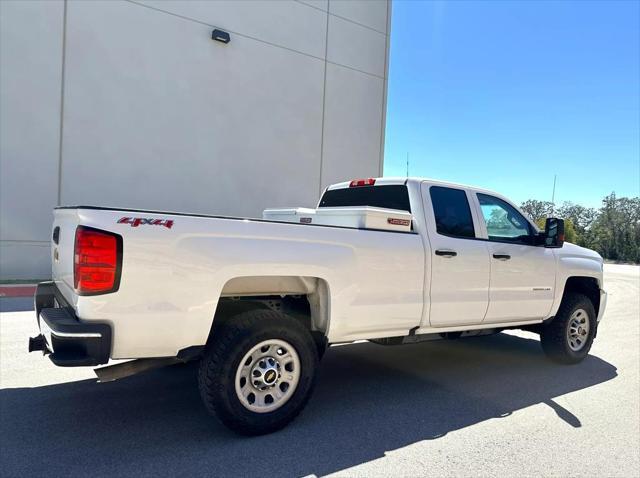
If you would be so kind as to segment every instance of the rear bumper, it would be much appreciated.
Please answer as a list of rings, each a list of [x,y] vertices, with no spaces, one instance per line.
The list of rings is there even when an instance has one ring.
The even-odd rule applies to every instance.
[[[93,366],[107,363],[110,355],[112,336],[112,331],[110,325],[83,322],[76,316],[74,310],[64,299],[53,282],[44,282],[37,285],[34,301],[40,335],[29,340],[29,351],[41,351],[50,358],[53,363],[59,366]]]

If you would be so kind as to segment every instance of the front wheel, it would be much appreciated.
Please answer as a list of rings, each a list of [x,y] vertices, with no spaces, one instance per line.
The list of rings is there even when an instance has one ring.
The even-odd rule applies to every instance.
[[[583,360],[587,355],[592,345],[595,336],[597,324],[595,309],[589,298],[582,294],[574,293],[564,298],[556,316],[552,321],[542,326],[541,333],[541,344],[546,355],[555,362],[566,364],[574,364]]]
[[[258,435],[272,432],[284,427],[300,413],[310,397],[315,381],[316,370],[318,365],[318,352],[315,341],[307,329],[295,319],[274,311],[261,309],[244,313],[221,325],[216,331],[200,363],[199,376],[199,386],[202,399],[207,409],[232,430],[245,435]]]

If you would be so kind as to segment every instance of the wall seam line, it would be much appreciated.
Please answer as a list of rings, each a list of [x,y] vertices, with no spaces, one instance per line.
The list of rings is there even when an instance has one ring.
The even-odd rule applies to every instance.
[[[382,76],[372,73],[357,69],[358,68],[351,67],[343,64],[330,61],[327,61],[327,63],[342,67],[354,71],[373,77],[384,80],[386,76]]]
[[[65,82],[66,56],[66,41],[67,19],[67,10],[68,0],[64,0],[63,13],[62,49],[61,79],[60,102],[60,113],[59,136],[58,165],[58,179],[57,206],[61,205],[62,172],[63,152],[64,117]]]
[[[361,27],[372,31],[382,35],[386,37],[388,35],[376,29],[368,26],[366,25],[350,19],[333,13],[328,14],[332,16]]]
[[[218,28],[238,36],[263,43],[272,46],[283,49],[323,61],[323,58],[315,56],[315,55],[281,45],[246,34],[241,33],[227,28],[211,24],[197,19],[172,12],[148,5],[140,3],[134,0],[126,0],[128,3],[152,10],[182,19],[213,28]]]
[[[387,31],[390,33],[386,36],[385,51],[385,64],[383,90],[381,121],[379,163],[379,176],[383,178],[384,170],[384,151],[386,140],[386,117],[387,109],[388,89],[390,49],[391,17],[392,13],[391,0],[387,0]]]
[[[360,26],[381,34],[386,36],[387,34],[377,29],[367,25],[340,15],[332,13],[328,10],[323,9],[303,2],[299,0],[294,0],[295,2],[310,8],[326,13],[330,15]]]
[[[326,61],[326,51],[325,54],[325,58],[319,57],[312,54],[281,45],[265,40],[222,27],[189,17],[171,12],[152,6],[139,3],[134,0],[126,0],[128,3],[179,18],[184,20],[189,21],[212,28],[219,28],[238,36],[289,51],[321,61]],[[363,74],[383,79],[384,77],[376,74],[338,63],[332,62],[328,62],[330,63],[359,72]],[[328,15],[327,17],[327,24],[328,22]]]
[[[326,100],[327,72],[328,60],[327,61],[328,52],[329,19],[329,14],[327,10],[326,20],[325,41],[325,49],[323,85],[322,108],[321,133],[320,158],[319,173],[319,182],[318,199],[322,192],[322,180],[324,152],[324,136],[325,118]]]

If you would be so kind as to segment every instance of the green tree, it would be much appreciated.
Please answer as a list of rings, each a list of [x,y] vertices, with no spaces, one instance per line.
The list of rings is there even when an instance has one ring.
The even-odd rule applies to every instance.
[[[598,209],[590,208],[570,202],[565,202],[559,207],[554,215],[565,219],[565,237],[567,241],[596,250],[606,259],[619,261],[640,263],[640,197],[631,198],[627,197],[617,197],[614,192],[602,199],[602,206]],[[522,209],[533,218],[540,228],[544,228],[545,219],[552,213],[551,203],[545,201],[529,200],[522,203]]]
[[[640,198],[619,198],[613,193],[603,199],[602,206],[589,231],[589,246],[599,252],[603,257],[613,260],[633,262],[640,262]]]
[[[567,219],[571,220],[575,229],[577,240],[576,244],[588,247],[590,242],[590,228],[597,217],[597,210],[593,208],[588,208],[581,205],[565,201],[558,209],[558,216]]]
[[[578,236],[572,220],[567,218],[565,221],[565,241],[575,244],[577,243]],[[545,229],[546,218],[540,218],[535,222],[541,230]]]
[[[530,199],[526,201],[521,204],[521,210],[527,214],[532,220],[537,222],[539,219],[548,217],[552,213],[553,209],[553,203],[546,201],[542,201]]]

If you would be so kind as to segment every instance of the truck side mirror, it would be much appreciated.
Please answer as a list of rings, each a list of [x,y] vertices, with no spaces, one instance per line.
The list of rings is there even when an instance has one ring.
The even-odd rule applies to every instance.
[[[563,245],[565,237],[564,224],[564,220],[557,218],[547,218],[545,223],[544,242],[544,246],[548,248],[561,248]]]

